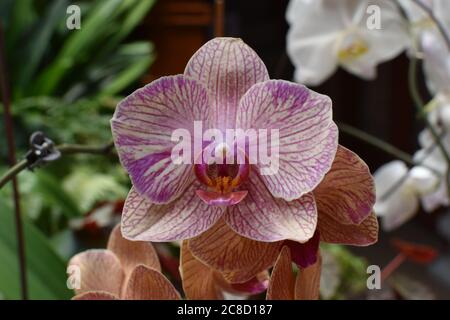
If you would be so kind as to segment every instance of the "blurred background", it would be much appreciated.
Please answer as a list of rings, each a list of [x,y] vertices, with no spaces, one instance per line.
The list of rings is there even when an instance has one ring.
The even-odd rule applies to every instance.
[[[36,131],[41,131],[58,145],[65,143],[107,147],[111,140],[109,121],[119,100],[139,87],[161,76],[181,73],[192,54],[215,34],[215,17],[224,9],[224,35],[241,38],[257,52],[265,63],[272,78],[292,79],[293,67],[286,53],[286,35],[288,28],[285,17],[288,0],[227,0],[224,7],[207,0],[132,0],[78,1],[74,3],[64,0],[0,0],[0,13],[3,31],[5,59],[17,158],[22,160],[29,148],[29,136]],[[21,212],[23,217],[29,296],[35,299],[68,299],[73,295],[66,285],[66,261],[75,253],[85,249],[104,247],[109,231],[119,220],[123,202],[131,185],[114,152],[106,150],[100,154],[81,154],[66,156],[42,168],[23,172],[18,176]],[[366,248],[326,246],[327,282],[322,297],[327,298],[391,298],[395,299],[432,298],[450,298],[450,211],[443,209],[431,214],[420,213],[410,222],[393,232],[380,234],[379,243]],[[403,55],[379,66],[377,80],[367,82],[340,70],[322,85],[313,89],[333,98],[335,120],[354,126],[382,139],[411,154],[418,148],[416,137],[423,126],[417,121],[407,86],[408,58]],[[7,299],[21,298],[11,184],[0,190],[0,297]],[[399,254],[398,247],[393,244],[394,238],[427,245],[439,252],[439,257],[427,264],[405,261],[390,276],[389,289],[374,293],[366,291],[366,266],[373,263],[383,268]],[[373,171],[394,158],[355,138],[341,132],[340,143],[358,153]],[[177,260],[172,247],[159,246],[158,250],[169,276],[177,280]],[[8,169],[8,149],[3,118],[0,125],[0,176]],[[81,29],[70,30],[66,27],[67,7],[76,3],[81,9]],[[5,118],[4,108],[0,108],[1,117]]]

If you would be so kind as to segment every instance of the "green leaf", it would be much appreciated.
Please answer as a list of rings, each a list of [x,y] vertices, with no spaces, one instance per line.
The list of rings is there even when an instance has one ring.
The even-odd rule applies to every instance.
[[[33,225],[24,219],[23,224],[24,228],[26,261],[27,269],[29,294],[31,299],[68,299],[74,294],[66,287],[66,263],[55,252],[52,248],[47,238]],[[2,198],[0,202],[0,251],[1,255],[0,270],[0,292],[8,299],[20,299],[20,293],[19,271],[15,230],[13,211]]]
[[[39,23],[39,28],[36,28],[36,32],[34,32],[33,36],[29,42],[25,44],[24,50],[18,53],[26,54],[26,57],[21,57],[21,59],[26,59],[26,63],[23,64],[17,79],[16,88],[21,88],[27,85],[30,85],[30,78],[36,70],[46,50],[49,48],[51,36],[56,32],[58,25],[66,15],[66,9],[69,3],[67,0],[54,0],[51,5],[48,6],[46,14]]]
[[[37,16],[33,4],[33,0],[16,0],[12,1],[10,0],[6,1],[2,0],[1,14],[2,18],[6,20],[7,29],[6,32],[7,50],[10,55],[14,54],[13,50],[20,37],[25,30],[36,20]],[[8,9],[8,13],[4,12]]]
[[[37,178],[35,192],[39,193],[43,197],[45,197],[46,201],[52,203],[55,207],[59,207],[64,215],[70,218],[74,218],[82,216],[82,212],[80,210],[78,206],[71,196],[62,188],[61,183],[57,178],[52,175],[45,173],[45,171],[40,170],[35,173]]]
[[[72,31],[64,46],[59,53],[54,63],[49,66],[38,79],[34,92],[43,95],[47,95],[51,94],[61,79],[75,64],[77,60],[84,57],[79,57],[79,55],[88,55],[92,48],[98,46],[98,40],[106,41],[105,34],[107,34],[110,23],[120,12],[119,8],[122,4],[120,0],[110,0],[106,1],[101,1],[89,12],[89,16],[84,19],[82,15],[81,29]]]
[[[155,0],[140,0],[137,4],[133,6],[121,24],[118,32],[114,33],[112,37],[108,41],[105,45],[104,51],[108,52],[117,46],[142,20],[155,3]]]
[[[122,47],[120,53],[123,54],[126,59],[125,67],[113,77],[113,79],[103,83],[101,87],[100,96],[112,96],[117,94],[130,85],[146,72],[154,60],[154,56],[152,53],[152,46],[146,42],[133,43]]]

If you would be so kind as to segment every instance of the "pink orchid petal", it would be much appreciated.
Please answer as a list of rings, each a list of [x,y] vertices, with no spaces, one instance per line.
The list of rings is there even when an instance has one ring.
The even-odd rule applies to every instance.
[[[139,194],[133,187],[130,192],[126,200],[123,211],[121,224],[123,236],[129,240],[152,241],[156,242],[167,241],[181,240],[194,237],[207,230],[219,220],[225,209],[222,207],[208,205],[196,195],[195,191],[200,187],[200,183],[196,181],[189,186],[181,197],[171,203],[163,205],[154,204]]]
[[[274,198],[267,188],[259,175],[255,173],[250,176],[247,186],[248,190],[248,194],[245,199],[235,206],[230,207],[224,215],[225,222],[236,232],[244,237],[259,241],[271,242],[288,239],[301,242],[305,242],[313,236],[317,222],[317,211],[314,196],[310,193],[306,194],[302,197],[294,201],[288,202],[282,199]]]
[[[353,152],[339,145],[332,167],[326,175],[324,179],[314,191],[318,209],[319,215],[325,213],[339,222],[343,224],[360,224],[371,212],[375,203],[375,190],[374,181],[367,165]]]
[[[126,276],[130,275],[132,271],[136,266],[141,264],[161,272],[161,266],[156,251],[151,243],[139,241],[131,241],[122,237],[119,224],[113,230],[110,235],[107,247],[112,252],[118,257],[125,272]]]
[[[267,129],[268,136],[272,136],[271,129],[279,129],[279,156],[277,160],[280,166],[272,169],[262,177],[273,196],[290,201],[298,198],[314,189],[321,181],[331,167],[338,145],[338,135],[337,128],[332,119],[332,103],[329,97],[317,93],[301,85],[282,80],[270,80],[253,86],[245,95],[239,103],[236,127],[246,129]],[[259,159],[258,166],[260,170],[264,167]],[[269,149],[273,143],[268,144],[267,149]]]
[[[287,246],[284,246],[281,251],[279,257],[278,257],[273,269],[267,293],[266,300],[294,300],[295,280],[292,265],[290,250]]]
[[[235,127],[237,112],[237,107],[241,98],[250,87],[255,84],[270,79],[267,70],[263,62],[253,50],[240,39],[234,38],[216,38],[211,40],[201,47],[191,58],[186,67],[184,74],[204,83],[213,98],[212,104],[215,117],[215,126],[219,129],[230,129]]]
[[[287,240],[286,244],[291,250],[292,261],[296,263],[299,267],[304,268],[308,267],[314,264],[317,260],[317,256],[319,248],[320,240],[320,233],[316,230],[313,237],[304,243],[300,243],[293,241]]]
[[[278,255],[283,242],[262,242],[256,241],[240,236],[229,227],[222,218],[214,226],[205,232],[198,236],[189,240],[188,245],[190,250],[195,257],[207,265],[221,273],[228,282],[239,283],[249,281],[260,273],[272,267]]]
[[[372,212],[369,216],[358,225],[351,225],[341,224],[332,217],[327,214],[320,214],[317,228],[319,231],[321,236],[321,240],[325,242],[332,243],[360,246],[368,246],[378,241],[378,223],[376,215]]]
[[[75,296],[71,299],[74,300],[120,300],[119,297],[118,297],[107,292],[101,291],[90,291]]]
[[[242,201],[246,196],[248,192],[246,191],[242,191],[232,192],[225,194],[220,193],[211,191],[197,190],[196,192],[197,196],[203,200],[206,204],[216,206],[228,206],[235,205]]]
[[[160,272],[150,268],[140,265],[134,269],[127,283],[124,298],[127,300],[179,300],[181,299],[180,295],[169,280]]]
[[[75,289],[75,293],[79,294],[91,291],[102,291],[107,292],[115,296],[120,296],[121,289],[125,275],[119,259],[111,251],[102,249],[91,249],[75,255],[69,262],[69,266],[73,267],[74,266],[78,267],[81,275],[81,285],[79,289]]]
[[[207,92],[203,85],[182,75],[163,77],[136,91],[119,103],[111,123],[115,144],[122,164],[128,172],[135,187],[139,193],[156,203],[167,203],[178,197],[186,188],[193,178],[191,164],[175,164],[171,158],[172,149],[179,141],[171,141],[172,133],[177,129],[187,129],[193,138],[194,121],[199,120],[206,122],[205,126],[209,124],[210,111]]]

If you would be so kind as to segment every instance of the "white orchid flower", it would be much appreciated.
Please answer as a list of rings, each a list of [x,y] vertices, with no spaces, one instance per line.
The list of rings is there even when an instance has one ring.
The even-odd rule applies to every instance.
[[[416,152],[413,158],[415,162],[420,163],[424,166],[431,169],[440,176],[438,186],[433,191],[422,194],[421,199],[422,205],[425,211],[431,212],[442,206],[448,206],[449,204],[447,180],[445,178],[447,174],[447,168],[448,168],[446,160],[440,149],[436,146],[435,141],[429,130],[424,129],[419,135],[419,143],[422,148]],[[448,133],[441,137],[442,144],[446,150],[450,151],[450,134]]]
[[[416,166],[409,170],[403,161],[396,160],[382,166],[375,172],[374,177],[376,188],[377,199],[374,210],[378,216],[382,217],[382,226],[385,231],[390,231],[402,225],[414,216],[417,212],[419,208],[419,198],[424,195],[428,194],[435,190],[439,181],[435,174],[426,168],[421,166]]]
[[[435,23],[427,13],[416,3],[412,0],[398,0],[410,23],[410,28],[412,32],[415,37],[419,38],[424,31],[427,32],[431,31],[439,33]],[[446,0],[419,0],[424,6],[429,8],[433,13],[433,14],[440,22],[443,26],[448,28],[450,25],[450,1]]]
[[[294,77],[296,81],[311,85],[318,85],[332,75],[339,65],[349,72],[365,79],[373,79],[376,75],[376,66],[385,61],[392,59],[403,51],[409,42],[408,38],[407,25],[402,17],[398,8],[393,1],[385,0],[341,0],[337,1],[317,0],[291,0],[287,10],[286,17],[290,27],[287,37],[287,51],[296,69]],[[379,17],[379,30],[372,24]]]

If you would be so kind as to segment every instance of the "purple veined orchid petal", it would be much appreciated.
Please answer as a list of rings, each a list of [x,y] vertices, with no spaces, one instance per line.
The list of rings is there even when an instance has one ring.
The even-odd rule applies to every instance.
[[[215,123],[214,126],[222,130],[229,128],[235,128],[237,108],[240,99],[250,87],[259,82],[268,80],[269,76],[266,68],[263,62],[254,51],[240,39],[234,38],[216,38],[211,40],[200,48],[191,58],[186,67],[184,74],[204,83],[213,98],[211,102],[213,109]]]
[[[258,174],[256,173],[250,175],[248,183],[248,195],[238,204],[229,208],[224,214],[224,218],[227,224],[237,233],[244,237],[259,241],[269,242],[273,242],[287,239],[303,243],[309,240],[313,235],[316,228],[317,220],[317,209],[313,194],[311,193],[306,194],[299,199],[290,202],[277,198],[273,197]]]
[[[126,200],[122,216],[121,227],[122,235],[127,239],[137,241],[147,241],[160,242],[180,240],[195,237],[208,229],[216,223],[222,215],[225,208],[217,206],[211,206],[207,204],[196,195],[195,191],[199,189],[200,183],[196,181],[189,186],[181,197],[174,201],[168,204],[160,205],[152,203],[147,199],[139,194],[133,187],[130,192]]]
[[[266,150],[275,149],[275,157],[271,154],[273,163],[278,164],[273,171],[271,167],[262,178],[273,196],[290,201],[298,198],[314,189],[322,180],[331,167],[338,147],[338,130],[332,119],[332,103],[329,97],[317,93],[301,85],[282,80],[271,80],[254,85],[239,102],[237,127],[247,130],[252,129],[258,130],[266,129],[268,133],[272,130],[279,130],[279,144],[271,140]],[[262,171],[261,157],[263,156],[259,150],[257,167]],[[276,157],[276,148],[278,148],[279,157]],[[259,144],[258,149],[262,148]]]
[[[190,138],[194,136],[194,121],[203,121],[204,126],[208,126],[211,116],[207,89],[197,81],[182,75],[175,76],[163,77],[137,90],[119,103],[111,123],[114,141],[122,164],[128,172],[137,191],[154,203],[167,203],[177,198],[193,180],[192,165],[188,164],[175,164],[171,157],[173,149],[180,141],[172,141],[172,136],[175,130],[183,130],[190,133]]]
[[[228,206],[235,205],[242,201],[247,195],[249,191],[239,191],[227,193],[225,194],[213,191],[197,190],[196,193],[199,198],[203,200],[206,204],[214,206]]]

